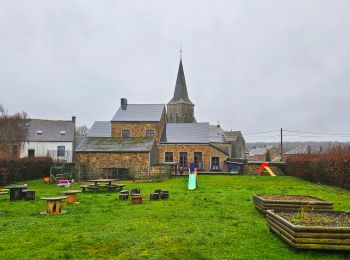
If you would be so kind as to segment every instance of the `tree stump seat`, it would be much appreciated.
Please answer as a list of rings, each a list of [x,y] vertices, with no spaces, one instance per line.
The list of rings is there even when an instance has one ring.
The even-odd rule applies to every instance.
[[[140,195],[141,191],[140,193],[140,189],[134,188],[135,189],[131,189],[131,195]]]
[[[129,194],[127,193],[120,193],[119,195],[119,199],[122,200],[128,200],[129,196]]]
[[[165,190],[164,189],[160,195],[161,199],[168,199],[169,195],[169,191]]]
[[[135,195],[131,195],[132,203],[132,204],[136,205],[138,204],[142,204],[142,202],[143,196],[139,194],[133,194]]]
[[[155,193],[150,193],[150,200],[159,200],[160,198],[160,193],[153,192]]]
[[[26,188],[23,186],[12,186],[14,187],[10,187],[10,201],[22,200],[23,198],[23,190]]]
[[[35,191],[33,190],[23,190],[23,198],[26,200],[35,200]]]

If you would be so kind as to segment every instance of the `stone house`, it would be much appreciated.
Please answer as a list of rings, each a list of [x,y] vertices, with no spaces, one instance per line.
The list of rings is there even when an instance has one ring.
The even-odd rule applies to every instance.
[[[109,172],[117,168],[129,169],[131,175],[137,178],[147,178],[151,173],[152,167],[158,163],[158,144],[162,132],[166,122],[166,116],[165,105],[161,104],[128,104],[126,99],[122,97],[120,107],[111,120],[112,121],[96,121],[93,125],[85,138],[81,141],[76,150],[76,167],[80,170],[87,167],[94,172]]]
[[[182,171],[187,170],[190,162],[194,162],[195,166],[202,171],[225,171],[226,169],[225,163],[230,153],[225,149],[221,149],[218,145],[211,143],[211,139],[209,133],[210,128],[209,123],[168,123],[163,133],[159,146],[159,154],[160,162],[174,164],[178,167],[174,168],[176,174],[177,170]]]

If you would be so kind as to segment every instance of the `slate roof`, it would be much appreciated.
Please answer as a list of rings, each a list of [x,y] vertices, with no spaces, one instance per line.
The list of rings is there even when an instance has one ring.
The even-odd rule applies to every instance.
[[[209,125],[209,141],[215,143],[228,143],[228,141],[226,137],[222,128],[217,126],[218,125]]]
[[[28,124],[29,124],[28,132],[27,141],[36,142],[74,142],[74,137],[75,125],[73,121],[53,120],[31,119]],[[36,131],[42,131],[42,134],[38,135]],[[61,135],[61,131],[65,131],[65,135]]]
[[[150,152],[152,148],[154,141],[152,138],[125,138],[103,137],[85,137],[83,141],[80,143],[76,149],[76,152]]]
[[[249,151],[249,156],[262,155],[264,155],[267,151],[268,150],[273,147],[258,147],[256,148],[255,148]]]
[[[241,131],[225,131],[224,134],[229,141],[236,141],[240,135],[241,137],[242,135]]]
[[[191,144],[198,143],[205,144],[209,143],[209,123],[167,123],[163,131],[162,137],[160,143],[174,143],[187,144],[185,143]]]
[[[180,62],[177,76],[175,88],[173,97],[168,104],[186,103],[187,104],[193,105],[193,104],[189,98],[188,95],[185,77],[182,62],[181,58],[180,61]]]
[[[287,155],[300,154],[304,154],[311,153],[311,146],[309,145],[300,145],[302,146],[298,146],[285,153]]]
[[[114,122],[141,122],[139,121],[146,122],[159,122],[161,118],[163,112],[165,108],[165,104],[127,104],[127,106],[126,110],[124,110],[120,107],[114,116],[111,121]]]
[[[95,121],[91,128],[88,132],[87,137],[111,137],[111,122],[107,121]]]

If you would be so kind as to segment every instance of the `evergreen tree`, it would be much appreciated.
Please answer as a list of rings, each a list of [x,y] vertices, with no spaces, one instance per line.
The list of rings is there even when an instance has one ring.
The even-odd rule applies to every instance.
[[[269,162],[270,160],[271,162],[271,157],[269,152],[268,149],[265,155],[265,161]]]

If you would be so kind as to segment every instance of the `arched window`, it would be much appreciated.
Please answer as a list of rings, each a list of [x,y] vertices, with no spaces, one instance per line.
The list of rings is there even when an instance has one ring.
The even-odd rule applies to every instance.
[[[173,114],[170,114],[170,120],[169,118],[171,124],[172,122],[173,124]]]
[[[176,117],[176,123],[179,123],[179,114],[177,112]]]

